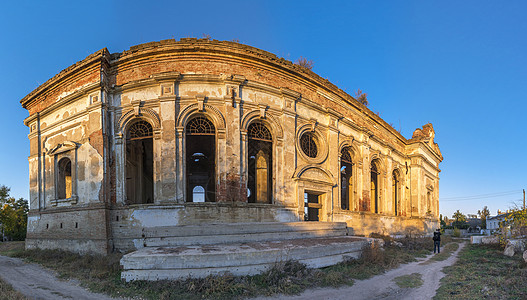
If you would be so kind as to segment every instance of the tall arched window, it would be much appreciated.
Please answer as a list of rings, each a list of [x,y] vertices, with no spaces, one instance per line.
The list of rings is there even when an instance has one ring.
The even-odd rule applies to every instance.
[[[58,174],[57,197],[59,199],[66,199],[71,198],[72,194],[72,190],[71,161],[69,158],[64,157],[59,161],[58,166]]]
[[[197,116],[189,121],[186,126],[185,132],[186,154],[186,169],[187,191],[187,202],[215,202],[215,197],[216,178],[215,175],[215,156],[216,150],[215,128],[212,122],[204,116]]]
[[[352,201],[353,189],[352,166],[351,151],[350,147],[344,147],[341,152],[340,166],[341,178],[341,209],[345,210],[349,210],[351,206]]]
[[[154,203],[153,159],[153,133],[152,126],[146,121],[142,120],[138,120],[128,127],[126,141],[126,195],[128,204]]]
[[[400,183],[399,174],[397,170],[392,171],[392,197],[393,203],[394,215],[397,216],[398,214],[399,207],[400,191]]]
[[[371,183],[370,185],[371,189],[370,196],[373,203],[374,208],[374,212],[377,213],[379,212],[379,173],[377,165],[378,164],[377,160],[373,160],[371,163]]]
[[[249,125],[248,132],[248,203],[272,203],[272,135],[266,126],[258,121]]]

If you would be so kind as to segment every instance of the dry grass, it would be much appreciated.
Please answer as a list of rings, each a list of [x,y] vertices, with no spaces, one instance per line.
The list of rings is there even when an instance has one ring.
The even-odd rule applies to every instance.
[[[0,242],[0,255],[12,256],[13,254],[18,253],[24,251],[25,243],[24,241],[13,241],[11,242]]]
[[[455,264],[442,270],[448,275],[441,280],[441,285],[437,292],[435,299],[527,299],[527,265],[523,260],[520,254],[510,257],[503,255],[503,248],[492,245],[471,245],[466,246],[459,254],[459,259]]]
[[[333,286],[352,285],[355,279],[365,279],[384,272],[401,264],[413,261],[430,253],[433,246],[430,238],[424,238],[414,237],[397,241],[404,246],[397,246],[394,240],[388,237],[382,237],[385,241],[384,250],[376,244],[365,248],[360,259],[344,262],[330,267],[319,269],[310,269],[298,262],[292,261],[280,262],[263,274],[252,276],[233,276],[228,274],[209,276],[205,278],[154,282],[145,281],[123,282],[120,278],[120,269],[119,262],[121,255],[115,254],[107,256],[87,255],[80,255],[68,252],[55,250],[33,250],[25,251],[20,244],[5,246],[0,246],[0,253],[4,253],[38,263],[46,267],[57,271],[62,278],[75,278],[92,291],[105,293],[115,297],[139,297],[143,299],[239,299],[264,295],[269,296],[279,294],[298,294],[306,289],[321,286]]]
[[[424,265],[425,265],[438,261],[443,261],[449,258],[452,254],[454,252],[459,248],[459,244],[456,242],[452,242],[443,246],[440,253],[436,254],[426,261],[425,261],[419,264]]]
[[[0,278],[0,299],[22,300],[27,300],[28,298],[13,289],[12,286],[7,283]]]

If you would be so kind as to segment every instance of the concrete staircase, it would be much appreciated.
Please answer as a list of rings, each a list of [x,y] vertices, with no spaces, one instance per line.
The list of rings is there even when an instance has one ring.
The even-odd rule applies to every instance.
[[[143,229],[143,248],[122,257],[121,264],[123,268],[122,277],[125,281],[138,280],[152,280],[175,279],[191,277],[205,277],[209,275],[229,272],[235,275],[254,275],[264,271],[278,262],[296,259],[310,267],[318,268],[335,264],[347,258],[359,258],[363,246],[371,242],[372,239],[347,236],[347,228],[345,223],[327,222],[293,222],[291,223],[243,223],[211,224],[180,226],[147,228]]]

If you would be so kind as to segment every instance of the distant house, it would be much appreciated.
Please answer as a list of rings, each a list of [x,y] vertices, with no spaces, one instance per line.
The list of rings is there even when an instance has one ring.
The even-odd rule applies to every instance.
[[[480,232],[481,228],[481,219],[480,219],[476,217],[470,217],[466,219],[469,226],[468,231],[469,232]]]
[[[510,214],[509,213],[505,213],[503,214],[499,214],[496,216],[491,216],[487,217],[486,222],[486,226],[487,230],[494,231],[499,230],[500,226],[500,223],[505,221],[506,217]]]

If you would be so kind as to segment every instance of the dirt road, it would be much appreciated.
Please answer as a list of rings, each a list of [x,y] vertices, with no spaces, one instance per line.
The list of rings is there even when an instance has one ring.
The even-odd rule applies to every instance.
[[[424,259],[412,263],[406,264],[385,273],[366,280],[356,281],[354,285],[350,287],[336,288],[324,288],[307,290],[301,294],[296,296],[281,296],[269,298],[255,298],[258,299],[265,299],[296,300],[315,299],[319,300],[326,299],[347,299],[355,299],[359,300],[364,299],[383,299],[387,300],[396,299],[432,299],[440,285],[440,279],[446,275],[441,271],[444,267],[453,265],[457,259],[458,253],[465,245],[463,242],[458,249],[447,259],[443,261],[431,261],[425,264],[423,262],[431,258],[433,254]],[[417,273],[421,274],[423,282],[422,286],[418,288],[399,288],[393,280],[400,276],[413,274]]]
[[[32,264],[24,262],[20,259],[3,256],[0,256],[0,277],[14,288],[30,299],[68,299],[97,300],[114,299],[102,294],[98,294],[90,292],[74,283],[69,281],[62,281],[56,278],[54,273],[41,267],[36,264]]]

